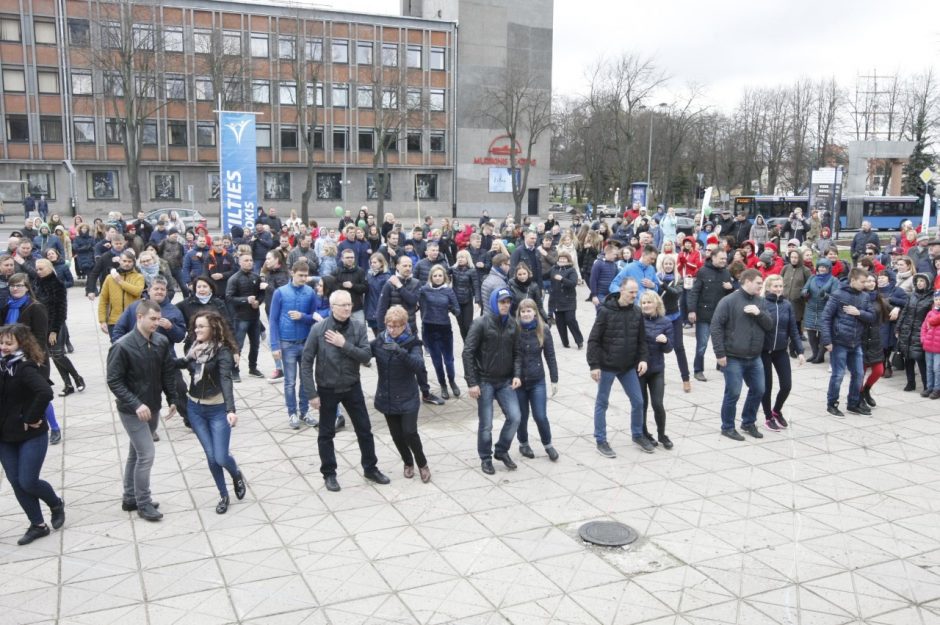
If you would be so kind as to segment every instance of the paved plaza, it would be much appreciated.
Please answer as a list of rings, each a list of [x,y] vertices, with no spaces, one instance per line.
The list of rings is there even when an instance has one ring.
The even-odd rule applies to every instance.
[[[709,353],[706,384],[693,382],[693,393],[683,394],[673,356],[667,356],[668,431],[676,448],[645,455],[630,440],[625,396],[615,388],[608,421],[614,461],[596,453],[592,436],[593,385],[583,352],[558,348],[561,382],[548,408],[559,462],[551,463],[536,443],[534,461],[512,453],[520,468],[510,473],[498,462],[495,477],[482,474],[476,452],[476,405],[465,394],[441,407],[423,406],[419,426],[433,475],[431,483],[405,479],[382,416],[371,412],[380,466],[393,480],[388,487],[364,481],[352,427],[337,434],[340,493],[327,493],[319,473],[315,429],[289,429],[280,386],[246,376],[235,388],[240,412],[231,447],[248,481],[248,495],[221,516],[214,512],[217,496],[199,443],[178,418],[161,424],[152,486],[165,520],[152,524],[121,510],[121,473],[128,443],[103,380],[107,340],[94,324],[93,307],[76,287],[69,292],[75,363],[89,385],[85,392],[54,401],[64,429],[64,443],[50,449],[43,474],[67,500],[65,528],[22,548],[15,544],[28,525],[5,479],[0,487],[0,623],[279,624],[604,624],[695,625],[716,623],[834,625],[849,623],[904,625],[940,624],[940,404],[902,391],[903,375],[878,383],[874,416],[834,419],[825,413],[826,365],[795,367],[795,389],[784,411],[792,427],[738,444],[719,435],[718,412],[723,384]],[[616,520],[636,528],[641,539],[628,548],[604,549],[587,546],[577,536],[579,526],[590,520]],[[594,316],[589,304],[581,303],[580,322],[586,336]],[[362,370],[369,408],[376,372]],[[270,351],[262,348],[262,370],[272,370]],[[694,338],[686,332],[686,348],[694,352]]]

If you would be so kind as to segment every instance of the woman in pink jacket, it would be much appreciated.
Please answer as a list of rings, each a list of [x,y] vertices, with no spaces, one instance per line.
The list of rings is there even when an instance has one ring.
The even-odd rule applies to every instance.
[[[923,321],[921,329],[921,337],[922,345],[926,354],[927,372],[927,379],[926,390],[930,391],[929,398],[934,399],[940,398],[940,290],[933,293],[933,306]]]

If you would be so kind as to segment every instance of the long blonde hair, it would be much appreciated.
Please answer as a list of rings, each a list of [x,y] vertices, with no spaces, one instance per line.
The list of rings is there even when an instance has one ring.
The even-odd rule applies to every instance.
[[[535,331],[540,346],[544,346],[544,324],[541,317],[537,303],[530,298],[524,298],[519,304],[517,310],[517,318],[521,327],[521,313],[523,309],[530,309],[534,311],[535,315],[536,327]]]

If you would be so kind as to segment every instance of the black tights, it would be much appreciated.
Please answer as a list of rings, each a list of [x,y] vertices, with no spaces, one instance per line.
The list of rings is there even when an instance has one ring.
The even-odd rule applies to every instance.
[[[427,467],[427,462],[420,437],[417,430],[417,413],[409,414],[386,414],[385,416],[392,439],[405,465],[413,467],[416,461],[419,468]]]
[[[665,426],[666,414],[663,401],[664,393],[664,371],[652,373],[648,372],[639,378],[643,397],[644,431],[644,435],[650,436],[646,424],[646,413],[649,406],[652,403],[657,432],[660,437],[665,434]]]
[[[762,405],[765,418],[771,418],[771,397],[773,390],[773,373],[776,369],[780,387],[773,403],[773,412],[780,412],[792,389],[792,374],[790,360],[786,349],[769,352],[765,351],[761,353],[761,357],[764,371],[765,388],[762,400]]]
[[[922,354],[916,361],[908,357],[905,361],[905,369],[908,387],[912,385],[916,387],[915,370],[915,361],[920,374],[924,388],[926,388],[926,354]]]

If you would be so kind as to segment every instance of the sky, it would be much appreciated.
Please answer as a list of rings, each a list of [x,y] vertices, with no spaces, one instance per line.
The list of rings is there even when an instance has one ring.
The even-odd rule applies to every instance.
[[[746,88],[788,85],[803,77],[815,79],[835,77],[842,86],[854,90],[858,75],[910,75],[932,69],[940,76],[940,20],[936,18],[935,4],[926,0],[712,0],[664,0],[648,2],[613,0],[554,0],[553,92],[557,95],[585,93],[589,84],[585,72],[601,58],[613,58],[628,52],[651,58],[670,78],[667,88],[653,96],[654,101],[668,102],[680,98],[690,83],[704,88],[705,103],[720,110],[731,110]],[[350,11],[398,15],[400,0],[317,0],[317,4]]]

